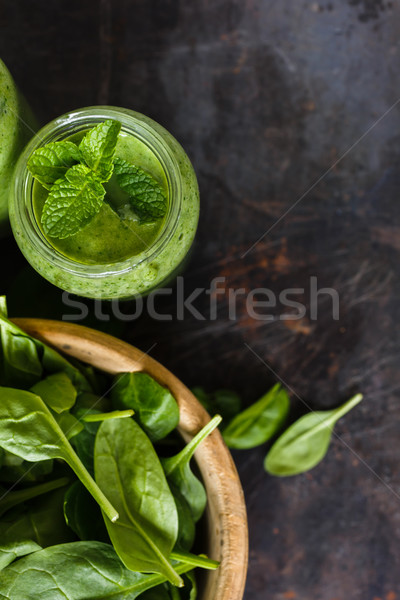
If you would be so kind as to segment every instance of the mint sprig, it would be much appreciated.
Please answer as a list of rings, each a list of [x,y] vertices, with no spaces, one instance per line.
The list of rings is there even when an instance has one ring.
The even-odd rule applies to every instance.
[[[117,121],[111,120],[107,120],[89,131],[82,140],[79,146],[79,149],[87,166],[95,173],[101,182],[105,182],[109,180],[113,172],[113,161],[116,145],[121,127],[121,124]]]
[[[119,158],[114,159],[121,123],[110,119],[101,123],[87,132],[78,146],[70,141],[52,142],[35,151],[28,160],[27,167],[35,179],[49,191],[42,213],[41,220],[44,231],[50,237],[64,239],[73,236],[86,226],[100,210],[106,193],[103,183],[107,182],[115,171],[117,182],[123,191],[128,194],[130,204],[142,223],[150,223],[164,216],[167,209],[167,197],[161,185],[149,174],[142,169]]]
[[[129,195],[129,201],[135,212],[139,217],[141,223],[151,223],[164,216],[167,209],[167,198],[163,188],[152,176],[139,167],[135,166],[120,158],[114,159],[114,170],[117,182],[123,191]]]
[[[31,155],[28,161],[28,168],[31,173],[46,189],[50,189],[54,183],[65,175],[68,169],[82,160],[81,152],[75,144],[68,141],[62,142],[54,142],[50,143],[45,146],[38,149]]]
[[[80,164],[72,167],[67,171],[65,177],[57,181],[52,187],[43,209],[42,216],[42,223],[45,233],[51,237],[65,239],[75,234],[91,221],[101,208],[105,194],[105,189],[94,174],[87,166]]]

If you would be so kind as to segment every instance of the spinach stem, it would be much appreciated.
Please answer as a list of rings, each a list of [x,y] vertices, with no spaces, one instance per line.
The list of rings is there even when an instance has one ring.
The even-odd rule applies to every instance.
[[[177,468],[180,463],[191,458],[195,451],[202,441],[216,429],[223,419],[220,415],[215,415],[192,439],[177,455],[161,460],[167,477]]]
[[[214,570],[218,568],[220,564],[219,562],[208,558],[202,555],[195,555],[187,552],[183,552],[174,550],[170,555],[170,559],[179,561],[185,564],[191,565],[195,567],[201,567],[205,569]]]
[[[117,521],[119,517],[119,514],[101,490],[89,473],[79,458],[75,453],[71,453],[69,463],[71,467],[83,484],[99,505],[111,522]]]
[[[66,486],[70,481],[68,477],[63,477],[58,479],[47,482],[25,489],[7,492],[0,499],[0,517],[11,508],[21,503],[62,487]]]
[[[128,410],[112,411],[105,413],[89,413],[80,418],[86,422],[98,422],[112,419],[121,418],[125,418],[133,416],[134,411],[130,409],[126,409]]]

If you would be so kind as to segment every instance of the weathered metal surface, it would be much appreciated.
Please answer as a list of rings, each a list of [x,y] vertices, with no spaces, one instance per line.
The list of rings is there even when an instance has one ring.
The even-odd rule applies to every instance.
[[[332,319],[329,297],[320,295],[318,320],[311,320],[309,310],[301,321],[281,321],[282,307],[274,308],[275,321],[256,321],[248,316],[243,295],[238,303],[237,320],[229,320],[226,297],[219,297],[217,320],[208,320],[209,297],[201,293],[194,306],[207,317],[200,322],[188,313],[183,321],[155,322],[146,316],[126,325],[124,337],[145,350],[157,342],[152,353],[188,384],[237,388],[249,403],[277,379],[270,367],[294,390],[293,402],[300,413],[302,397],[312,408],[334,406],[357,390],[365,394],[364,403],[340,423],[337,430],[342,441],[335,439],[325,461],[308,475],[282,480],[269,477],[261,470],[265,448],[236,454],[249,508],[251,551],[246,600],[400,600],[400,569],[399,370],[400,342],[399,337],[400,175],[400,89],[399,3],[369,0],[300,2],[266,0],[116,1],[0,1],[0,53],[43,122],[75,107],[103,103],[130,107],[152,116],[178,137],[190,155],[198,173],[202,196],[202,215],[194,253],[184,279],[187,295],[197,287],[207,287],[213,277],[224,277],[231,288],[269,287],[277,296],[285,288],[305,288],[296,299],[309,303],[310,276],[318,277],[318,286],[338,289],[340,300],[340,320]],[[16,270],[24,264],[12,241],[0,243],[4,288],[12,294],[20,316],[41,316],[39,303],[22,301],[12,283]],[[56,301],[61,294],[30,279],[37,294],[51,294]],[[175,297],[159,299],[160,313],[175,309]],[[270,366],[263,364],[245,343]],[[54,303],[53,317],[61,310]]]

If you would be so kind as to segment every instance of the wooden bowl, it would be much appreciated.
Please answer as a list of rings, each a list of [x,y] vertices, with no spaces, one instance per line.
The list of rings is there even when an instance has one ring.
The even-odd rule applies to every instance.
[[[208,500],[206,519],[208,526],[208,545],[207,552],[210,557],[221,562],[219,570],[206,572],[204,588],[198,600],[242,600],[247,572],[248,550],[248,537],[246,511],[243,493],[238,475],[232,458],[218,430],[216,430],[198,447],[195,457],[207,490]],[[15,323],[28,333],[52,346],[62,352],[111,374],[125,372],[144,371],[170,390],[178,402],[180,409],[179,431],[186,441],[190,440],[211,418],[187,387],[168,370],[149,356],[138,349],[109,335],[75,324],[39,319],[15,319]]]

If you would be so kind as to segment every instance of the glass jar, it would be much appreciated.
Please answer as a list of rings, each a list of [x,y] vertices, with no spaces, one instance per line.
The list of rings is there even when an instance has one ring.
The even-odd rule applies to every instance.
[[[48,281],[64,290],[85,297],[103,299],[126,299],[141,295],[146,295],[155,289],[163,286],[178,273],[191,246],[196,232],[199,215],[199,194],[196,176],[187,155],[173,136],[161,126],[146,116],[130,110],[105,105],[80,109],[59,117],[47,125],[32,139],[23,152],[16,166],[10,198],[10,219],[15,238],[23,254],[33,267]],[[51,142],[60,141],[82,134],[107,119],[114,119],[121,123],[120,137],[133,136],[136,143],[161,166],[165,178],[169,202],[167,215],[156,239],[141,253],[119,262],[100,264],[85,264],[72,259],[58,251],[45,236],[35,213],[33,202],[34,179],[27,168],[27,161],[33,151]]]
[[[37,125],[32,113],[24,98],[20,93],[10,73],[4,63],[0,59],[0,236],[9,231],[8,222],[8,202],[11,180],[15,164],[22,149],[37,129]]]

